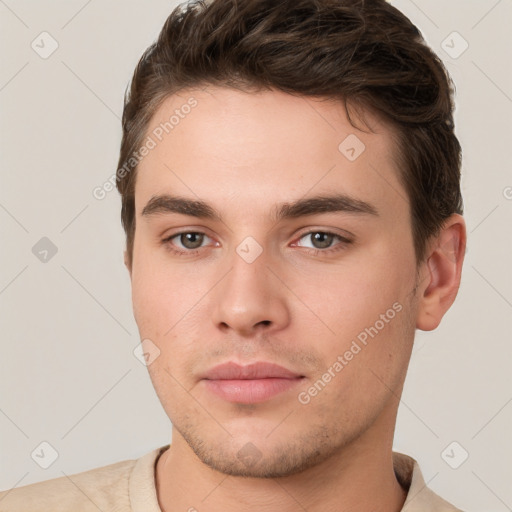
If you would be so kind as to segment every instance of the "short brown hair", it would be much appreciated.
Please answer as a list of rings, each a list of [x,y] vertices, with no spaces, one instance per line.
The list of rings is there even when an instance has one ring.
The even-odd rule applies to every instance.
[[[438,233],[444,222],[452,213],[463,213],[460,185],[461,147],[454,133],[453,112],[453,85],[442,62],[425,43],[419,31],[406,16],[383,0],[196,0],[178,6],[167,19],[156,42],[145,51],[136,68],[125,100],[122,123],[123,133],[116,182],[122,197],[121,220],[126,233],[128,259],[132,261],[135,230],[135,200],[136,164],[126,173],[131,155],[141,147],[151,118],[164,100],[181,89],[204,86],[209,84],[246,90],[273,89],[293,94],[338,99],[342,102],[371,110],[396,129],[399,175],[411,204],[411,221],[416,257],[419,263],[424,258],[427,240]]]

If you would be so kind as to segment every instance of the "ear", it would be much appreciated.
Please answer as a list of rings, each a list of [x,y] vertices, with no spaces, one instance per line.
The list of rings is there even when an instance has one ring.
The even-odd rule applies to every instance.
[[[453,214],[445,222],[438,236],[429,244],[429,248],[422,273],[423,280],[419,287],[418,296],[418,313],[416,327],[427,332],[437,328],[443,317],[454,301],[459,288],[463,262],[465,253],[467,239],[465,221],[461,215]]]
[[[124,253],[124,263],[129,272],[131,278],[132,273],[132,269],[131,262],[129,258],[127,250],[125,250]]]

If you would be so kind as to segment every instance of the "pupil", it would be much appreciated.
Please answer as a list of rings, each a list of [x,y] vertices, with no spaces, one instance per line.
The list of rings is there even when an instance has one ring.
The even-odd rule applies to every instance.
[[[186,233],[181,235],[181,243],[186,247],[192,249],[200,247],[202,242],[202,235],[199,233]]]
[[[319,248],[326,248],[330,246],[332,241],[333,235],[325,233],[320,232],[316,232],[313,237],[314,245]]]

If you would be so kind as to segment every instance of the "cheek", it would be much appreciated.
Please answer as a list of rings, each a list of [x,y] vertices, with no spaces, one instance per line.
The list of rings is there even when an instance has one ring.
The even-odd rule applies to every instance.
[[[146,239],[142,232],[139,237],[135,239],[134,248],[134,260],[132,272],[132,298],[134,315],[140,330],[144,330],[148,325],[152,325],[152,331],[156,327],[161,331],[164,323],[168,324],[173,320],[172,315],[188,288],[183,286],[186,276],[166,264],[164,256],[160,250],[155,250]]]
[[[415,274],[414,260],[401,255],[402,261],[397,261],[398,255],[381,249],[378,257],[374,254],[364,255],[328,274],[317,273],[314,277],[303,275],[302,284],[294,289],[315,314],[316,319],[307,311],[300,331],[308,334],[304,338],[306,344],[316,340],[314,346],[319,352],[323,367],[317,369],[320,375],[337,363],[337,369],[330,370],[340,378],[333,379],[338,383],[331,388],[364,400],[373,401],[370,390],[377,393],[386,391],[379,379],[394,385],[406,366],[414,335],[413,315],[410,291]]]
[[[380,319],[380,315],[391,309],[390,315],[394,315],[393,304],[398,303],[402,305],[410,298],[409,293],[412,288],[413,267],[406,262],[401,265],[379,258],[359,258],[351,264],[341,267],[330,272],[304,273],[295,282],[293,288],[306,306],[316,314],[317,322],[325,333],[337,339],[351,337]],[[411,267],[408,271],[407,266]]]
[[[209,314],[205,309],[207,301],[199,300],[206,295],[208,288],[208,278],[200,279],[193,265],[170,266],[168,262],[161,264],[154,258],[144,260],[140,258],[134,268],[132,276],[132,295],[133,311],[141,339],[149,339],[157,345],[162,354],[167,356],[158,361],[167,360],[169,365],[175,370],[177,358],[182,358],[194,349],[194,340],[200,340],[202,335],[201,330],[206,324]],[[172,353],[172,358],[168,357]]]
[[[336,326],[338,335],[322,347],[322,367],[318,369],[318,373],[308,383],[308,388],[303,390],[308,397],[317,396],[311,400],[320,410],[324,407],[326,416],[335,415],[341,424],[351,424],[360,421],[379,410],[388,401],[399,395],[399,390],[406,373],[414,334],[414,328],[410,321],[410,306],[394,303],[395,307],[378,309],[358,316],[344,322],[340,321]]]
[[[154,309],[158,302],[156,298],[157,293],[150,278],[144,272],[140,265],[135,265],[132,276],[132,293],[133,313],[141,335],[141,337],[149,337],[147,331],[147,327],[153,319],[155,313],[159,311]]]
[[[134,265],[132,276],[132,299],[134,316],[142,337],[161,337],[173,324],[173,313],[177,310],[176,305],[179,300],[176,290],[180,288],[180,283],[170,278],[171,276],[157,265],[152,264],[150,260],[139,257]]]

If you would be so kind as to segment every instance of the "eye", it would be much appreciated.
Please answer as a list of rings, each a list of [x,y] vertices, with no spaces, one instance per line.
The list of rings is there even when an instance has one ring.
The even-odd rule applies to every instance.
[[[336,236],[332,233],[320,232],[314,232],[304,235],[300,240],[309,238],[314,248],[319,249],[325,249],[330,247],[332,243]]]
[[[331,250],[338,250],[351,243],[352,241],[340,235],[334,233],[323,231],[312,231],[302,235],[299,240],[295,245],[311,249],[314,252],[328,252]],[[307,242],[309,239],[309,246]]]
[[[202,247],[205,241],[211,241],[210,237],[203,233],[199,232],[183,232],[172,235],[164,240],[163,239],[163,243],[169,246],[172,250],[176,250],[179,252],[191,252]]]

